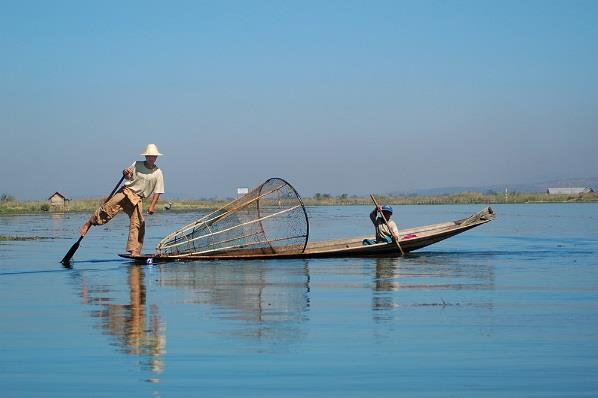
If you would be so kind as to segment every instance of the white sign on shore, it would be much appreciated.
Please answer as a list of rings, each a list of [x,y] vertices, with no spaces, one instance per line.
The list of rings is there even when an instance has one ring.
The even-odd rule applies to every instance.
[[[249,191],[249,189],[247,188],[237,188],[237,196],[239,197],[244,195],[248,193]]]

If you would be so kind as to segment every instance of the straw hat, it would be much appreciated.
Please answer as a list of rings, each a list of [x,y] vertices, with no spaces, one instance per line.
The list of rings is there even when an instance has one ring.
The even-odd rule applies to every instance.
[[[158,151],[158,147],[154,144],[148,144],[144,153],[140,154],[146,156],[161,156],[162,154]]]

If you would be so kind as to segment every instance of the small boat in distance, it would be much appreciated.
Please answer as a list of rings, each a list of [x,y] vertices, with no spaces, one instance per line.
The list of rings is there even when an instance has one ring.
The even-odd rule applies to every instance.
[[[137,256],[132,256],[128,254],[118,254],[122,257],[139,263],[177,261],[222,260],[261,259],[343,257],[386,256],[390,255],[401,256],[401,247],[404,253],[415,251],[494,220],[496,216],[492,208],[488,207],[468,217],[454,221],[399,230],[399,247],[396,242],[367,245],[362,244],[364,239],[372,239],[372,235],[346,239],[309,242],[299,251],[295,245],[262,248],[238,247],[208,251],[204,253],[180,253],[166,254],[160,253]]]

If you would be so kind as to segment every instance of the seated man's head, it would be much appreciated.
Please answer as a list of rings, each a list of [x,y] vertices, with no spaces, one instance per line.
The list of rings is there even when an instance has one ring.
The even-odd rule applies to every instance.
[[[385,205],[381,207],[383,213],[386,218],[388,219],[392,216],[393,210],[391,206],[389,205]]]

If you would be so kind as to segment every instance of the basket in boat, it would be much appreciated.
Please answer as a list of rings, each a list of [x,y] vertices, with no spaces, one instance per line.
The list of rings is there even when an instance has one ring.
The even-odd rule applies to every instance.
[[[271,254],[302,254],[306,247],[309,235],[309,224],[306,209],[297,191],[286,180],[279,178],[270,178],[243,196],[185,226],[178,229],[161,240],[157,247],[157,254],[164,256],[195,256]]]

